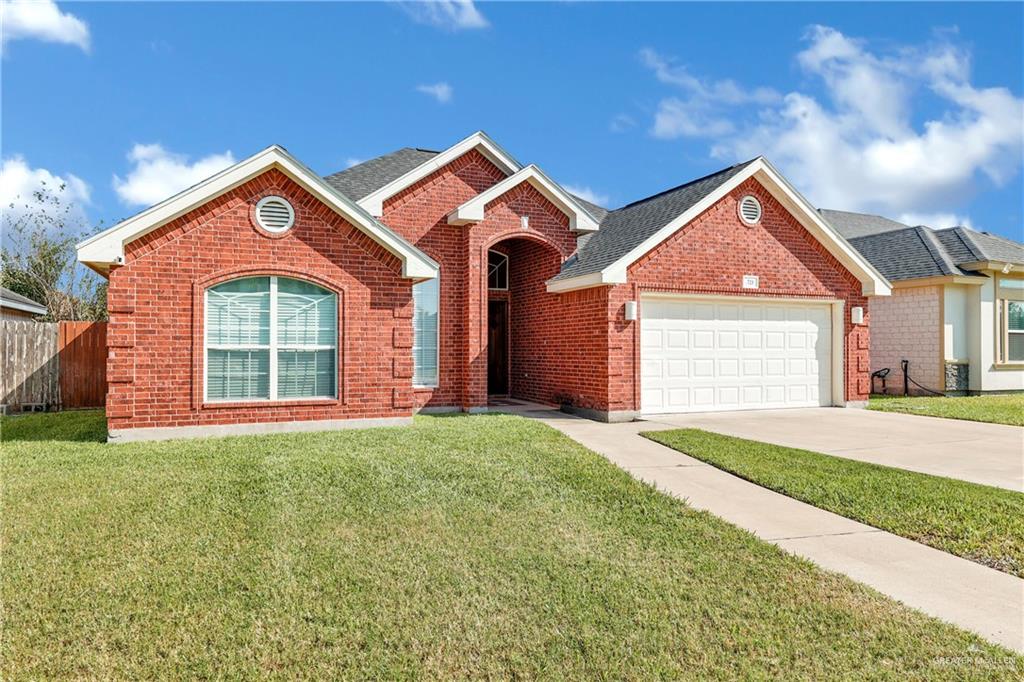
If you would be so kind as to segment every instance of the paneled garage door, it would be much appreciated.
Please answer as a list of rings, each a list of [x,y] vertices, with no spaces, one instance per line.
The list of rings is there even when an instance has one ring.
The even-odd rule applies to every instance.
[[[801,304],[770,302],[720,302],[707,299],[671,299],[650,297],[641,302],[641,411],[646,414],[819,406],[831,404],[831,307],[827,304]]]

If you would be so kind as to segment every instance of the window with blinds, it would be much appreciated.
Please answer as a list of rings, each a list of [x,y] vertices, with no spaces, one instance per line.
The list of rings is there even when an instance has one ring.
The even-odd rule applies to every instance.
[[[279,277],[251,277],[221,283],[206,292],[206,399],[210,401],[236,401],[303,398],[334,398],[337,393],[337,296],[332,292],[309,282]]]
[[[414,332],[413,350],[414,368],[413,384],[417,386],[433,387],[438,385],[439,312],[439,277],[413,285],[414,316],[413,320]]]

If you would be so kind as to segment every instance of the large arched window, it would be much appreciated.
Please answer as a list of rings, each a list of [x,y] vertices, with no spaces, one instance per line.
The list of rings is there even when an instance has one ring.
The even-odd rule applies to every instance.
[[[205,393],[207,401],[238,401],[336,397],[337,359],[337,297],[333,292],[306,281],[274,276],[238,278],[207,289],[205,307]]]

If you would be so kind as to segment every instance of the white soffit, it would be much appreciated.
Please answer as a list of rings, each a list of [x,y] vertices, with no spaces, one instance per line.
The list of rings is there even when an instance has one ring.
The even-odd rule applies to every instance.
[[[567,192],[545,174],[536,165],[531,164],[484,191],[461,205],[448,216],[448,224],[461,225],[483,221],[486,205],[523,183],[527,182],[561,210],[569,218],[571,230],[581,232],[592,232],[598,230],[598,221]]]
[[[333,189],[317,175],[290,155],[280,146],[274,145],[234,165],[198,184],[77,244],[78,260],[100,272],[108,272],[111,266],[123,263],[125,244],[139,238],[272,168],[276,168],[330,207],[402,261],[402,273],[404,277],[414,279],[428,279],[437,276],[438,264],[421,251],[378,221],[356,204]]]

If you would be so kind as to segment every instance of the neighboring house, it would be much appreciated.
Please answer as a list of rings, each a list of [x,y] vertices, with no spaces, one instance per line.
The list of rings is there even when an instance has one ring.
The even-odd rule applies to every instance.
[[[932,391],[956,393],[1024,390],[1024,245],[998,236],[959,227],[937,230],[922,226],[911,227],[882,217],[822,209],[821,213],[893,284],[892,297],[873,303],[871,333],[871,369],[890,368],[888,383],[889,391],[903,393],[902,360],[909,360],[908,377]],[[911,393],[926,393],[922,389],[908,382]]]
[[[610,211],[571,195],[534,165],[522,165],[483,133],[476,133],[441,152],[406,148],[322,178],[275,145],[78,245],[78,259],[109,278],[108,420],[112,439],[406,423],[416,409],[485,411],[494,394],[564,406],[592,418],[624,421],[645,413],[863,404],[869,394],[869,297],[889,295],[889,283],[761,157]]]
[[[47,308],[33,300],[0,286],[0,319],[25,320],[48,314]]]

